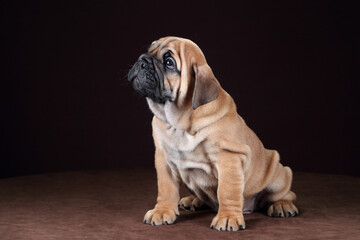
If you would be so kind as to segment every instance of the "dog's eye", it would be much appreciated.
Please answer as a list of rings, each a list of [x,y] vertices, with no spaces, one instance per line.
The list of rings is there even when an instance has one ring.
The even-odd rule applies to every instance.
[[[175,62],[173,58],[169,57],[167,59],[166,57],[164,64],[165,62],[165,66],[169,69],[174,70],[175,68]]]

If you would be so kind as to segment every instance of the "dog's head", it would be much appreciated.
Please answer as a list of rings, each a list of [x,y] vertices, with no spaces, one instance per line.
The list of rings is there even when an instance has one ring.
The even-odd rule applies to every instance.
[[[149,48],[147,53],[141,55],[138,60],[129,72],[128,78],[137,92],[146,97],[159,104],[163,104],[170,102],[178,106],[190,106],[195,109],[218,98],[219,89],[219,85],[200,48],[190,40],[176,37],[165,37],[153,42]]]

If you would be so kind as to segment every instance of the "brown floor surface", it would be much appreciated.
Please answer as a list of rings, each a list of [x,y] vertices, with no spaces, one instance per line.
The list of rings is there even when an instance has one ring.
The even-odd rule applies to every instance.
[[[300,216],[288,219],[271,218],[261,213],[245,214],[246,230],[237,232],[219,232],[208,228],[215,213],[209,210],[197,212],[189,212],[181,211],[181,215],[173,225],[155,227],[143,224],[142,220],[146,211],[153,207],[156,199],[156,184],[155,171],[151,169],[125,169],[127,170],[73,172],[57,173],[0,179],[0,240],[43,239],[67,239],[71,240],[80,239],[259,239],[263,240],[270,239],[360,239],[360,178],[345,176],[295,172],[293,190],[297,193],[298,197],[297,205],[300,211]]]

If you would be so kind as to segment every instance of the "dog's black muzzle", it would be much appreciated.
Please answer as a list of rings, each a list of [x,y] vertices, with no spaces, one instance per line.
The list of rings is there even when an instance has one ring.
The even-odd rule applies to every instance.
[[[139,59],[128,73],[128,79],[132,84],[136,92],[140,93],[143,96],[151,98],[154,101],[158,103],[164,103],[169,99],[165,96],[163,86],[163,75],[160,69],[162,67],[161,63],[157,62],[157,60],[154,61],[153,57],[147,54],[144,54],[139,57]]]

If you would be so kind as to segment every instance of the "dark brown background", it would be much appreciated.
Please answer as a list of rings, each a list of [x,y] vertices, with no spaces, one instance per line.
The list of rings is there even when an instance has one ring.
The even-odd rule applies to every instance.
[[[0,177],[69,170],[135,167],[153,167],[153,150],[151,132],[151,114],[144,99],[136,95],[126,80],[126,74],[130,67],[153,40],[166,35],[175,35],[192,39],[202,48],[212,69],[224,88],[233,96],[240,114],[261,139],[266,147],[279,150],[283,163],[298,171],[324,172],[359,175],[358,141],[356,127],[359,116],[359,110],[356,104],[358,90],[358,55],[359,29],[355,22],[356,8],[341,1],[248,1],[220,5],[214,1],[195,2],[191,1],[135,1],[71,1],[60,3],[56,1],[1,1],[1,82]]]

